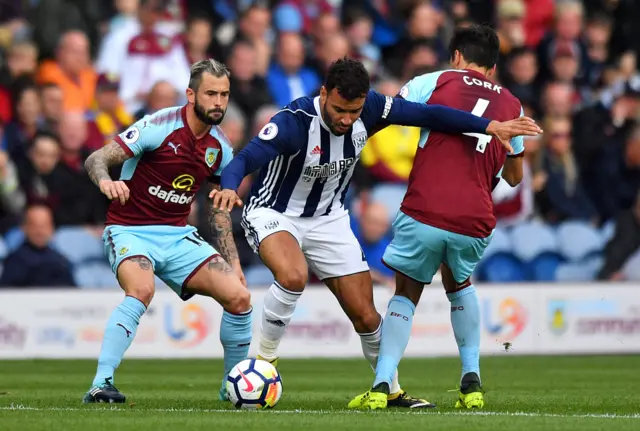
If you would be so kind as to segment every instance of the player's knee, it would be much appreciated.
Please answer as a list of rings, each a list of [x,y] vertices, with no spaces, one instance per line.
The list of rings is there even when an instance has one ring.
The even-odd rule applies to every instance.
[[[246,312],[250,309],[251,305],[251,295],[247,289],[243,289],[225,304],[223,304],[225,310],[232,314],[241,314]]]
[[[284,273],[280,275],[276,274],[276,279],[281,286],[286,289],[295,292],[299,292],[303,291],[308,281],[308,273],[304,271],[299,268],[289,268]]]
[[[356,332],[362,334],[375,332],[378,328],[382,319],[373,305],[368,307],[356,316],[353,316],[352,323]]]
[[[147,306],[151,303],[155,292],[155,288],[153,283],[141,283],[125,288],[125,292],[127,296],[133,297],[137,299]]]

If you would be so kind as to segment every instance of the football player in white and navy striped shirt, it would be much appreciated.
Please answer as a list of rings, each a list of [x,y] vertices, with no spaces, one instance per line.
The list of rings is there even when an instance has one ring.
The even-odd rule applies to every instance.
[[[332,65],[318,98],[304,97],[296,100],[275,115],[261,131],[231,162],[223,172],[221,180],[222,191],[213,191],[214,207],[231,209],[235,205],[243,205],[235,192],[245,176],[260,169],[260,175],[254,186],[244,211],[242,224],[251,245],[274,275],[275,280],[264,301],[258,356],[273,363],[277,360],[276,350],[294,311],[296,303],[307,282],[309,267],[333,291],[361,338],[364,354],[375,369],[379,350],[381,317],[374,307],[370,272],[359,244],[350,228],[348,212],[344,206],[345,196],[356,164],[369,135],[389,124],[426,127],[446,133],[478,133],[494,135],[506,142],[513,136],[537,133],[537,127],[530,119],[520,119],[505,123],[492,122],[465,112],[440,106],[408,102],[399,98],[386,97],[369,89],[369,76],[361,63],[343,58]],[[396,378],[391,388],[389,406],[432,407],[432,403],[408,396],[400,387]]]

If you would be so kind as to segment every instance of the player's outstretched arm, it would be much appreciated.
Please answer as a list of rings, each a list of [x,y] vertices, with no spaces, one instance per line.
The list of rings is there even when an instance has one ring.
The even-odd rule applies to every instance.
[[[110,167],[121,164],[130,157],[120,145],[114,141],[91,154],[85,162],[85,168],[90,178],[110,200],[118,199],[123,206],[129,198],[129,190],[125,183],[121,181],[112,181],[108,171]]]
[[[535,136],[542,132],[532,119],[525,117],[503,123],[482,118],[464,111],[440,105],[429,105],[422,103],[409,102],[401,98],[386,97],[372,90],[367,97],[367,102],[379,115],[375,126],[382,126],[391,124],[407,126],[423,127],[450,134],[477,133],[495,136],[502,142],[507,141],[516,136]]]
[[[212,204],[209,208],[208,217],[209,225],[212,233],[216,241],[216,248],[220,253],[227,263],[231,265],[235,274],[239,277],[243,284],[246,286],[246,282],[241,267],[236,245],[233,236],[233,229],[230,212],[218,209],[217,210]],[[219,186],[214,186],[215,190]]]

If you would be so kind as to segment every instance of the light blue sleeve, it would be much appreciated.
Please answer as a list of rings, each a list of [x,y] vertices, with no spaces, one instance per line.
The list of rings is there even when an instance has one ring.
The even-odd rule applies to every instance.
[[[419,103],[427,103],[436,87],[439,77],[446,71],[440,71],[422,75],[414,78],[404,85],[400,91],[400,96],[408,101]]]
[[[513,149],[513,153],[510,153],[511,156],[521,154],[524,150],[524,140],[523,136],[517,136],[511,139],[511,145]],[[521,110],[520,117],[524,116],[523,108],[521,106]]]
[[[139,156],[146,151],[153,151],[158,148],[172,131],[173,125],[170,121],[156,125],[151,122],[151,116],[145,116],[116,137],[116,141],[128,152],[130,156],[135,157]]]
[[[222,159],[218,169],[214,172],[213,177],[220,177],[224,168],[230,163],[234,156],[233,151],[230,142],[224,133],[217,127],[213,127],[211,130],[211,135],[215,137],[221,145]]]

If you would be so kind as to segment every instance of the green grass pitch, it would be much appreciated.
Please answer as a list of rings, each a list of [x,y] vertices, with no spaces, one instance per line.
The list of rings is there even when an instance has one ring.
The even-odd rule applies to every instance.
[[[257,412],[237,411],[228,404],[217,401],[221,363],[213,360],[124,360],[115,383],[128,397],[127,404],[115,407],[104,405],[81,405],[82,394],[87,390],[95,369],[95,361],[0,361],[0,430],[134,430],[138,431],[227,430],[303,431],[320,430],[466,430],[481,431],[515,430],[519,431],[590,430],[640,430],[640,392],[638,392],[640,358],[635,356],[561,357],[523,357],[506,354],[499,357],[488,357],[481,360],[487,406],[483,411],[463,412],[452,409],[456,394],[447,391],[455,388],[459,375],[458,359],[404,359],[400,368],[400,380],[406,390],[437,403],[437,410],[422,411],[390,410],[374,412],[352,412],[345,408],[351,397],[366,390],[371,383],[373,375],[364,360],[281,360],[280,369],[284,385],[284,395],[275,410]]]

